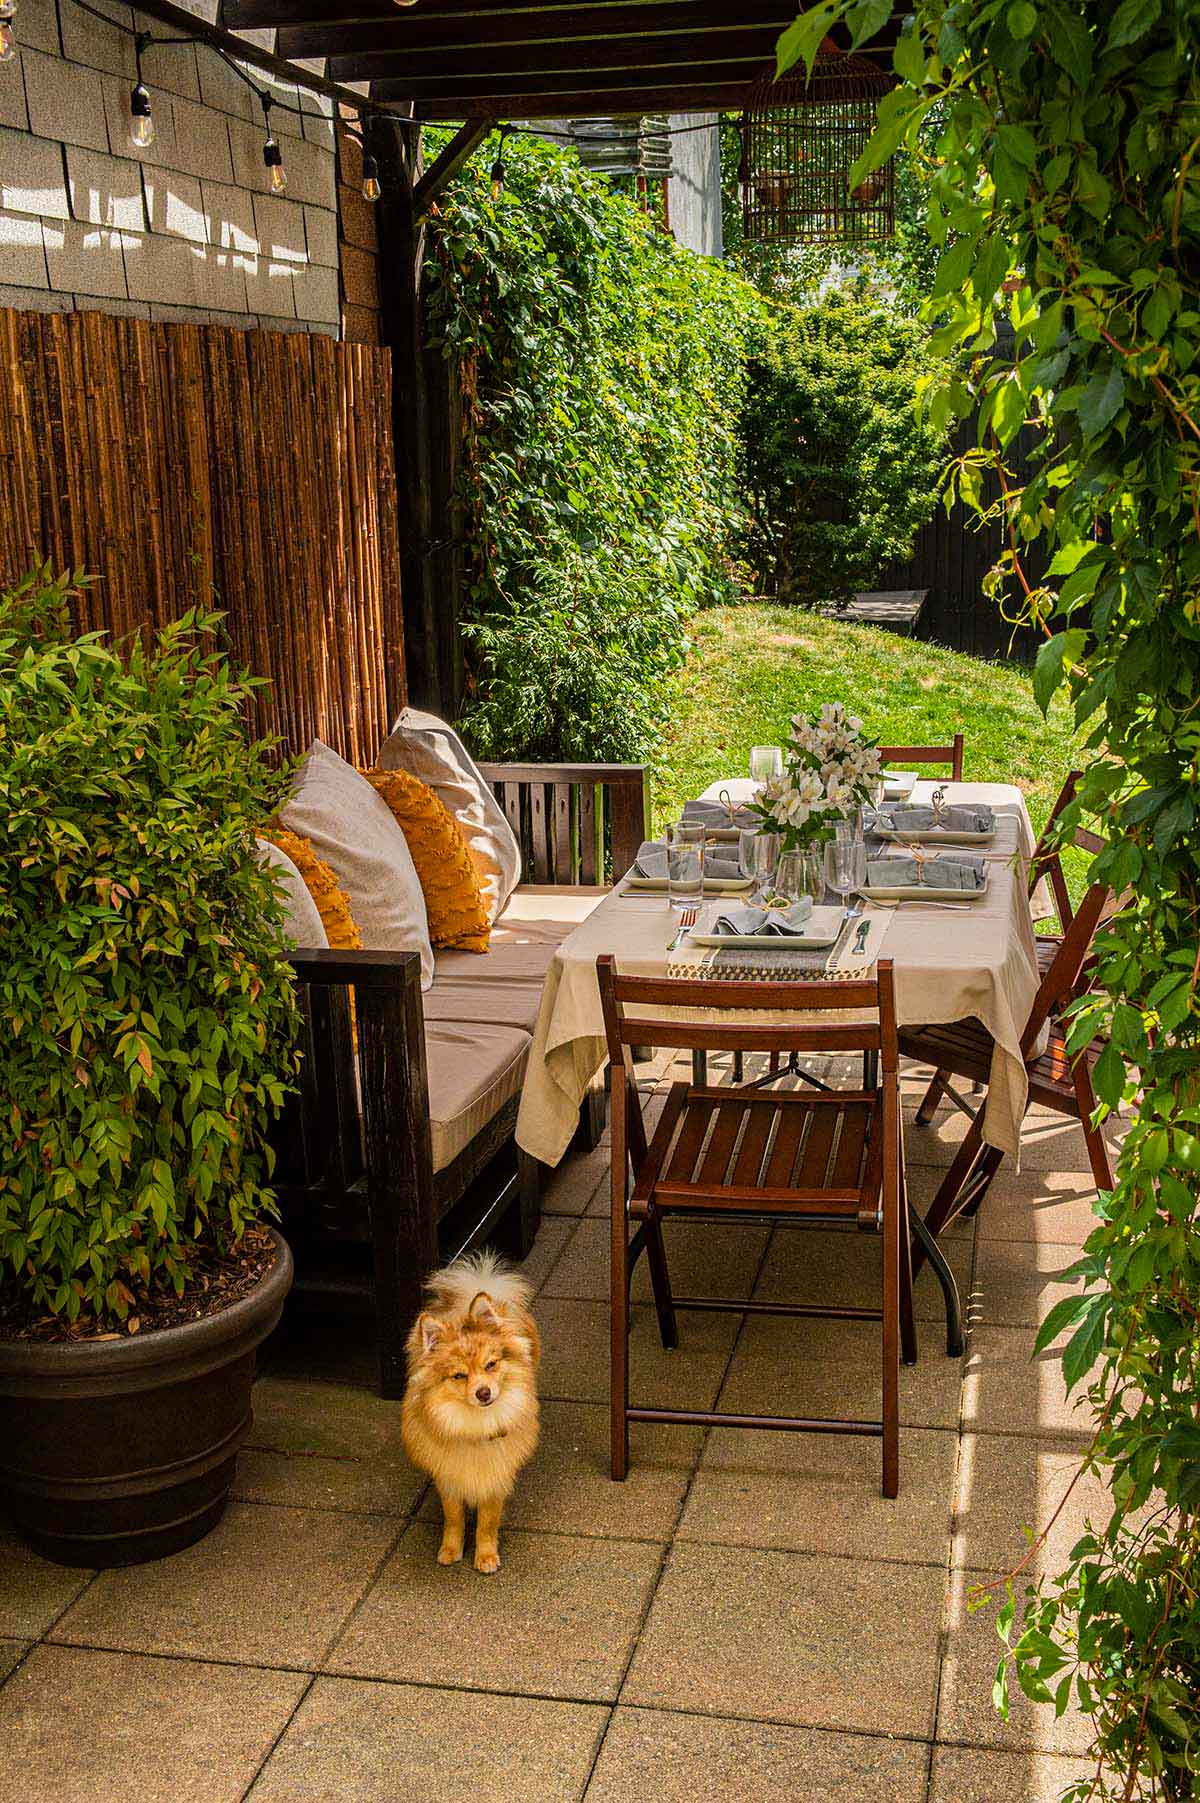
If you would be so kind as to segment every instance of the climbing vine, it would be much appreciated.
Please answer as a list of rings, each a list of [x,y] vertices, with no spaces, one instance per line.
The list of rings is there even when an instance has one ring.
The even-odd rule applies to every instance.
[[[455,365],[465,404],[462,541],[466,555],[470,686],[463,723],[477,751],[490,757],[641,758],[652,746],[686,642],[685,621],[694,606],[733,594],[740,521],[737,426],[745,380],[744,349],[763,303],[751,288],[719,264],[680,249],[628,199],[587,174],[572,156],[535,138],[514,138],[505,147],[506,186],[494,195],[483,157],[460,177],[431,231],[430,314],[435,339]]]
[[[1096,1422],[1087,1463],[1107,1476],[1113,1510],[1075,1545],[1062,1573],[1009,1595],[997,1621],[1006,1646],[997,1683],[1002,1707],[1010,1669],[1029,1696],[1063,1711],[1074,1697],[1094,1726],[1095,1776],[1069,1787],[1069,1798],[1192,1798],[1200,1785],[1200,1281],[1200,819],[1200,161],[1199,0],[914,0],[893,53],[898,85],[880,105],[876,136],[852,181],[901,145],[914,152],[933,109],[943,117],[930,160],[929,232],[941,249],[928,315],[955,373],[932,405],[942,416],[979,414],[978,441],[953,478],[977,502],[985,466],[998,471],[1007,544],[993,580],[1046,634],[1034,681],[1042,704],[1065,685],[1088,746],[1079,813],[1098,820],[1107,842],[1092,873],[1126,899],[1100,942],[1095,991],[1078,1008],[1069,1042],[1077,1054],[1096,1033],[1107,1039],[1093,1074],[1104,1112],[1131,1105],[1115,1182],[1075,1270],[1079,1291],[1056,1305],[1039,1333],[1039,1349],[1059,1342],[1067,1385],[1084,1387]],[[860,43],[889,21],[893,0],[820,0],[780,40],[781,66],[812,55],[830,25],[843,21]],[[1018,484],[1005,459],[1026,421],[1041,441],[1033,477]],[[1027,579],[1027,550],[1039,539],[1052,554],[1047,584]],[[996,318],[1003,311],[1016,335],[1015,355],[996,354]]]

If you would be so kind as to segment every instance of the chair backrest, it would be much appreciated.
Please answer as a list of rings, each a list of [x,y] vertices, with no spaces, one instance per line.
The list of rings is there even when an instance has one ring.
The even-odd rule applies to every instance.
[[[1058,917],[1065,934],[1075,917],[1060,857],[1061,846],[1067,842],[1096,856],[1106,844],[1101,836],[1079,825],[1064,835],[1059,825],[1062,815],[1074,800],[1082,773],[1076,770],[1069,773],[1038,840],[1029,868],[1029,887],[1031,893],[1043,878],[1050,884]]]
[[[880,960],[873,975],[842,979],[794,980],[646,977],[618,974],[611,954],[603,954],[596,962],[610,1062],[628,1067],[628,1047],[638,1044],[680,1049],[719,1051],[814,1052],[877,1051],[884,1073],[893,1073],[899,1068],[892,961]],[[737,1022],[712,1016],[765,1012],[789,1015],[791,1020]],[[850,1021],[796,1019],[797,1015],[843,1014],[868,1012],[873,1018]],[[671,1009],[668,1015],[648,1015],[647,1009]],[[694,1018],[681,1019],[675,1010],[687,1010]]]
[[[1028,1057],[1033,1050],[1047,1020],[1086,986],[1086,973],[1092,963],[1092,946],[1097,932],[1109,915],[1113,892],[1105,885],[1097,884],[1090,887],[1072,917],[1052,962],[1043,977],[1036,993],[1021,1041],[1022,1054]]]
[[[521,850],[524,879],[532,883],[566,885],[603,883],[609,870],[615,880],[629,869],[646,837],[648,772],[644,765],[562,765],[490,763],[479,766],[511,826]]]
[[[964,735],[960,732],[955,734],[951,744],[938,746],[903,745],[879,746],[879,751],[885,765],[930,764],[949,764],[951,771],[951,780],[963,781]]]

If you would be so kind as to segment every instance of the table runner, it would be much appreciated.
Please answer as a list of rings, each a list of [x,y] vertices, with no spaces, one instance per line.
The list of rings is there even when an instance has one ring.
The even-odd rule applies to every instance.
[[[1035,841],[1022,794],[1010,784],[918,783],[918,795],[943,785],[951,802],[987,801],[998,813],[996,846],[983,849],[990,862],[989,892],[957,913],[922,905],[888,910],[886,955],[894,964],[898,1020],[912,1026],[978,1017],[996,1041],[983,1128],[985,1141],[1008,1153],[1017,1152],[1027,1088],[1019,1041],[1038,983],[1033,921],[1026,892],[1026,868]],[[520,1147],[546,1164],[557,1164],[573,1137],[583,1096],[606,1055],[595,963],[600,953],[612,952],[622,973],[663,976],[675,919],[665,898],[624,899],[619,887],[560,945],[546,976],[515,1133]],[[737,802],[754,786],[745,779],[712,785],[729,789]]]

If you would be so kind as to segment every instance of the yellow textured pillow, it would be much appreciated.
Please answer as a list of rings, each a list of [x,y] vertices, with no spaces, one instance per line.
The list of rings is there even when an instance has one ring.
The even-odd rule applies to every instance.
[[[352,916],[348,899],[340,887],[331,867],[317,856],[310,841],[272,823],[272,827],[261,835],[288,856],[296,866],[320,915],[330,947],[336,949],[362,949],[361,933]]]
[[[489,941],[489,917],[478,873],[460,825],[431,788],[402,770],[375,770],[363,773],[387,805],[404,833],[424,895],[431,942],[435,947],[487,952]]]

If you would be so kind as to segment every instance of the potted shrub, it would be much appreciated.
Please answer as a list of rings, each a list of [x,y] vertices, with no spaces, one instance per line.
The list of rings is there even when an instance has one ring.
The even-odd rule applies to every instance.
[[[288,1247],[266,1223],[272,1211],[266,1132],[295,1071],[295,1008],[274,884],[256,855],[255,828],[273,812],[284,780],[266,742],[251,742],[242,722],[251,682],[234,675],[212,636],[220,617],[189,614],[148,642],[137,636],[115,648],[100,634],[72,635],[69,579],[52,580],[48,566],[0,597],[0,1398],[0,1491],[23,1533],[48,1557],[83,1565],[114,1565],[159,1556],[200,1538],[221,1515],[248,1422],[255,1349],[277,1321],[292,1277]]]

